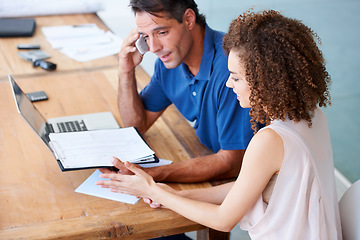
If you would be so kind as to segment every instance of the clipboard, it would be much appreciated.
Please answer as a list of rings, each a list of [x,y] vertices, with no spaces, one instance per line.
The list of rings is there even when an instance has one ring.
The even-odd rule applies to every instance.
[[[96,130],[79,132],[57,133],[50,133],[49,136],[50,141],[49,144],[59,166],[62,171],[67,171],[97,168],[102,168],[113,167],[110,161],[112,156],[116,156],[122,160],[131,162],[135,164],[155,163],[160,161],[158,158],[144,139],[135,127],[127,127],[129,128],[108,129]]]

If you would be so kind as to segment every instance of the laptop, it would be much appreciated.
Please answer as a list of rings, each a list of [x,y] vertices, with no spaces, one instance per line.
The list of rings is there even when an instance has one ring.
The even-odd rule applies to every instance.
[[[8,75],[9,79],[12,90],[14,97],[17,109],[20,114],[37,134],[42,140],[50,150],[56,159],[56,156],[52,150],[49,143],[50,142],[49,135],[50,133],[67,132],[84,131],[91,130],[104,129],[119,128],[119,126],[111,112],[104,112],[69,116],[53,118],[46,120],[36,108],[26,95],[20,88],[11,75]]]

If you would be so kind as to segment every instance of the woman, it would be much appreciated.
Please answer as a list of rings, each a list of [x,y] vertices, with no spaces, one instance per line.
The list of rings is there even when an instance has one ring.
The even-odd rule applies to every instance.
[[[102,177],[112,179],[96,183],[117,192],[126,193],[150,199],[150,204],[156,207],[157,203],[203,225],[223,231],[229,231],[239,222],[242,229],[247,230],[252,239],[341,239],[341,232],[335,185],[331,145],[326,119],[319,107],[330,105],[328,86],[330,79],[324,65],[324,59],[314,40],[315,33],[299,21],[287,18],[274,11],[266,11],[259,13],[246,12],[231,23],[228,33],[224,37],[223,47],[229,56],[228,65],[230,76],[227,82],[227,87],[232,88],[241,106],[251,108],[250,113],[255,134],[246,151],[241,171],[235,182],[206,189],[199,189],[176,192],[168,187],[155,183],[151,177],[130,163],[126,163],[127,168],[136,175],[102,174]],[[267,126],[260,130],[256,129],[256,122],[266,123]]]

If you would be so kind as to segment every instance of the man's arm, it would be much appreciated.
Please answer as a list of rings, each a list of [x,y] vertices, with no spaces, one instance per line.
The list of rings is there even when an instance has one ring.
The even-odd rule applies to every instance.
[[[135,77],[135,73],[127,74],[121,74],[119,71],[119,78],[118,101],[118,105],[122,122],[124,127],[128,127],[133,126],[137,128],[141,134],[147,131],[154,122],[164,111],[156,112],[151,112],[144,109],[143,103],[138,93],[136,83]]]
[[[153,177],[155,181],[168,182],[197,182],[237,177],[240,171],[243,157],[245,150],[220,150],[219,152],[205,156],[194,158],[189,160],[168,165],[150,168],[143,168],[143,170]],[[122,174],[131,174],[120,160],[115,160],[113,163],[115,167],[119,169]]]
[[[134,29],[124,41],[119,54],[119,68],[118,75],[119,79],[118,94],[118,105],[123,125],[126,127],[130,126],[134,126],[138,129],[140,133],[144,133],[162,113],[163,111],[158,112],[154,112],[146,111],[143,104],[141,99],[138,93],[135,75],[135,70],[136,66],[140,64],[143,56],[139,53],[134,45],[135,41],[139,38],[139,34],[137,33],[137,29]]]

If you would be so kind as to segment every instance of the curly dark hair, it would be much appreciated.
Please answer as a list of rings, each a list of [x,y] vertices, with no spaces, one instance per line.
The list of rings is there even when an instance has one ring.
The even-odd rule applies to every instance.
[[[168,17],[176,20],[181,24],[183,20],[183,16],[185,12],[188,8],[192,9],[195,13],[196,17],[196,22],[202,26],[204,26],[206,22],[204,15],[199,13],[198,7],[194,0],[130,0],[130,5],[134,13],[142,11],[147,12],[155,16],[160,17],[159,13],[165,13]]]
[[[286,117],[297,122],[303,119],[307,121],[310,128],[312,124],[311,118],[313,110],[319,105],[319,107],[331,105],[331,100],[328,88],[330,84],[330,77],[325,68],[325,63],[321,52],[317,46],[315,39],[321,44],[320,40],[314,32],[300,21],[282,16],[279,12],[271,10],[255,13],[250,10],[241,15],[231,23],[228,32],[223,39],[223,47],[226,53],[233,51],[239,56],[245,65],[246,73],[245,77],[251,89],[250,99],[252,128],[256,132],[256,122],[268,125],[272,119],[280,119],[284,121]]]

